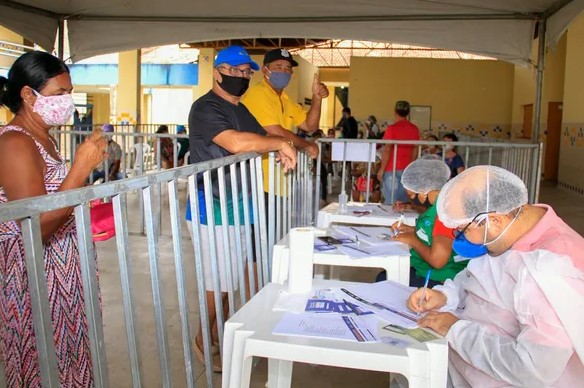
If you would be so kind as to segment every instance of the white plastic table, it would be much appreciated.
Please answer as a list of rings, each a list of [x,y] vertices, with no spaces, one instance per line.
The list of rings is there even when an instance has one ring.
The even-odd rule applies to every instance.
[[[402,213],[395,212],[390,205],[386,205],[371,203],[370,204],[349,202],[348,205],[349,211],[345,214],[340,213],[339,205],[336,201],[319,210],[317,218],[317,227],[328,228],[331,224],[335,223],[356,224],[367,225],[390,226],[397,221]],[[418,215],[416,212],[408,211],[403,213],[405,217],[404,223],[408,225],[414,225]],[[359,208],[368,209],[372,209],[372,214],[361,215],[353,213],[353,209],[358,211]]]
[[[410,253],[403,255],[372,256],[358,259],[353,259],[347,255],[335,250],[336,251],[318,252],[314,252],[313,263],[316,264],[331,266],[330,271],[330,275],[331,279],[337,278],[337,272],[334,267],[339,266],[363,267],[372,268],[381,268],[386,270],[388,280],[392,280],[405,285],[409,285],[410,263]],[[287,280],[288,275],[289,255],[289,236],[285,235],[273,248],[272,277],[272,282],[282,283]]]
[[[398,373],[408,378],[409,388],[420,388],[424,387],[445,388],[447,380],[448,346],[445,338],[423,343],[414,342],[405,349],[382,343],[362,343],[329,339],[292,336],[273,335],[272,330],[285,313],[271,309],[286,286],[279,284],[269,283],[234,315],[225,323],[223,355],[223,388],[249,387],[253,356],[269,358],[268,386],[274,388],[290,388],[293,362],[301,362],[357,369]],[[355,285],[354,283],[326,280],[314,280],[313,285],[314,289]]]

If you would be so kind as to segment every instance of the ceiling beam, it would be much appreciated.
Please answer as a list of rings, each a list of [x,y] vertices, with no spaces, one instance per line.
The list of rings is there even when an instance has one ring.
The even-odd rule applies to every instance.
[[[57,20],[59,20],[65,17],[65,15],[63,15],[49,11],[48,10],[32,6],[15,2],[10,0],[0,0],[0,7],[4,7],[16,10],[18,10],[50,18]]]
[[[543,19],[547,19],[566,6],[570,4],[574,0],[559,0],[543,12],[541,16]]]
[[[191,17],[187,16],[174,17],[160,16],[140,16],[120,15],[116,16],[104,15],[84,15],[78,14],[64,17],[68,20],[103,21],[144,22],[162,22],[205,23],[328,23],[351,22],[372,22],[395,21],[439,21],[482,20],[509,20],[516,19],[531,20],[540,18],[541,14],[525,13],[501,13],[497,14],[455,14],[433,15],[379,15],[345,16],[289,17],[227,17],[213,16],[205,17],[195,16]]]

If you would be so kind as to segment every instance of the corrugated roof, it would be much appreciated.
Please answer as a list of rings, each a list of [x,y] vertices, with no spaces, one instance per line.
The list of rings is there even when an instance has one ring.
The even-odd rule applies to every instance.
[[[345,40],[331,40],[324,43],[301,49],[293,50],[295,54],[300,56],[314,65],[320,67],[349,67],[351,57],[381,57],[404,58],[425,58],[448,59],[485,60],[494,60],[494,58],[456,51],[447,50],[418,46],[400,44]]]

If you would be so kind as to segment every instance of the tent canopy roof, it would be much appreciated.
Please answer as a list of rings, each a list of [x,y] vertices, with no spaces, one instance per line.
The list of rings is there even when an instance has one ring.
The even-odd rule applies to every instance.
[[[336,0],[334,4],[326,0],[297,0],[293,2],[278,0],[267,2],[247,2],[228,0],[220,2],[199,2],[179,0],[113,0],[105,3],[89,0],[0,0],[0,24],[49,50],[53,48],[60,19],[67,21],[70,53],[74,61],[100,54],[174,43],[197,42],[223,39],[272,37],[277,38],[349,39],[403,43],[477,53],[517,63],[529,63],[536,22],[541,19],[547,19],[546,42],[554,44],[570,23],[584,8],[584,0],[459,0],[455,1],[427,0]]]

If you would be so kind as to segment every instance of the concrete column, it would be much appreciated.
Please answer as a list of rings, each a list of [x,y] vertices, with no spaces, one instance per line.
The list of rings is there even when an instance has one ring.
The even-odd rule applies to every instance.
[[[198,69],[198,85],[193,88],[193,100],[197,99],[208,92],[212,88],[213,84],[213,64],[215,57],[215,50],[212,48],[204,48],[199,50]]]
[[[24,41],[21,36],[1,26],[0,27],[0,41],[3,41],[23,45]],[[17,58],[12,56],[4,55],[0,55],[0,68],[3,70],[8,70],[12,65]],[[3,107],[0,107],[0,125],[4,125],[11,120],[13,116],[9,110]]]
[[[117,124],[125,124],[134,125],[141,124],[141,50],[120,52],[118,64],[118,84],[116,96],[116,108],[115,115]]]

